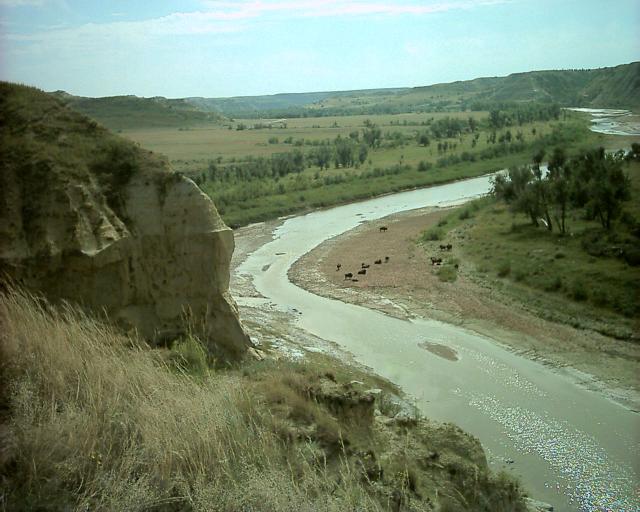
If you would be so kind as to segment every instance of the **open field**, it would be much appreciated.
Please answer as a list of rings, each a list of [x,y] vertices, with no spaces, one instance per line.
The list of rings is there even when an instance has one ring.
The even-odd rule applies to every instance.
[[[120,134],[139,143],[144,147],[167,155],[176,169],[184,172],[197,171],[205,168],[209,161],[221,158],[226,161],[254,156],[269,157],[272,153],[289,151],[293,148],[296,140],[315,141],[333,140],[336,136],[349,137],[350,132],[365,128],[365,121],[369,121],[386,130],[397,131],[405,135],[411,135],[421,128],[430,119],[441,119],[448,117],[466,120],[470,117],[478,120],[487,117],[488,112],[453,112],[451,113],[411,113],[392,115],[363,115],[291,118],[284,121],[286,128],[278,120],[238,119],[220,124],[195,127],[191,129],[165,128],[152,128],[123,130]],[[255,125],[266,125],[273,122],[272,128],[253,129]],[[269,138],[278,137],[278,144],[269,144]],[[246,125],[246,130],[236,130],[237,125]],[[292,144],[283,142],[289,137],[293,138]]]

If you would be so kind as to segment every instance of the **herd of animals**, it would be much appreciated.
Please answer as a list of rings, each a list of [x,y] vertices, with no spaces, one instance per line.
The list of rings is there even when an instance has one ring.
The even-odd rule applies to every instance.
[[[367,269],[371,268],[370,265],[362,261],[360,270],[357,271],[357,275],[361,275],[363,276],[367,274]],[[358,282],[359,278],[355,277],[353,272],[348,272],[344,274],[344,280],[349,280],[353,282]],[[432,265],[438,265],[442,264],[443,260],[441,257],[434,257],[430,257]],[[452,244],[439,245],[441,251],[452,251]],[[380,226],[378,230],[382,233],[388,230],[388,226]],[[336,271],[340,271],[342,267],[342,263],[336,263]],[[383,263],[381,258],[374,261],[374,264],[379,265]],[[384,263],[389,263],[390,257],[385,255],[384,259]],[[454,267],[458,268],[457,263]]]

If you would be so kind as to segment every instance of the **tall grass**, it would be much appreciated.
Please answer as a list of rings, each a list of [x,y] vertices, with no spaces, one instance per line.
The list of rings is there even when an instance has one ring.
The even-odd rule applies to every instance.
[[[10,461],[0,471],[3,476],[1,503],[11,509],[33,508],[59,510],[63,508],[101,510],[241,510],[345,510],[357,505],[364,510],[379,508],[355,479],[343,478],[337,481],[311,466],[292,446],[286,447],[271,427],[273,420],[235,373],[216,375],[199,383],[188,375],[170,371],[158,353],[69,307],[58,311],[19,292],[1,296],[2,341],[0,346],[4,389],[3,404],[10,409],[11,423],[5,442],[12,447]]]
[[[360,401],[352,386],[354,375],[375,386],[377,378],[361,375],[333,362],[333,366],[267,361],[215,373],[203,364],[204,356],[196,340],[187,339],[170,351],[153,349],[70,307],[55,308],[22,292],[11,291],[0,296],[0,510],[307,511],[432,510],[446,504],[460,510],[503,512],[524,510],[517,482],[489,472],[479,443],[452,425],[436,425],[420,419],[411,428],[374,419],[373,402]]]

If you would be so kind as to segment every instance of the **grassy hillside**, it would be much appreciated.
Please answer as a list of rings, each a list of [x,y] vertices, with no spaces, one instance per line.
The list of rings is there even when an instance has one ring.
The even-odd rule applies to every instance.
[[[76,97],[59,91],[55,95],[74,109],[98,121],[105,126],[113,130],[128,129],[140,127],[176,127],[187,128],[198,125],[216,123],[223,117],[216,113],[202,111],[184,99],[167,99],[162,97],[144,98],[133,96],[120,96],[97,98]]]
[[[335,113],[341,111],[352,113],[367,111],[379,113],[390,113],[422,110],[426,111],[472,109],[488,110],[497,103],[542,101],[568,106],[636,108],[640,106],[640,61],[615,67],[589,70],[553,70],[511,74],[505,77],[485,78],[414,88],[391,95],[369,98],[365,104],[348,97],[331,97],[307,107],[312,110]]]
[[[638,341],[638,316],[640,312],[640,252],[637,248],[640,235],[640,162],[625,163],[624,171],[630,182],[630,197],[623,203],[615,221],[609,230],[603,228],[597,218],[590,218],[588,208],[569,207],[567,215],[567,233],[550,232],[541,225],[536,228],[523,213],[514,214],[504,202],[488,197],[456,209],[436,227],[425,233],[421,241],[429,254],[437,254],[441,240],[453,241],[457,252],[456,262],[469,273],[474,280],[521,304],[541,317],[595,331],[621,339]],[[455,268],[447,263],[440,269],[442,279],[455,280]]]
[[[201,108],[218,111],[232,117],[289,117],[329,115],[384,114],[423,111],[447,111],[471,109],[487,110],[497,103],[503,103],[539,101],[557,103],[564,106],[640,108],[640,61],[615,67],[585,70],[554,70],[517,73],[504,77],[491,77],[403,89],[383,89],[244,97],[221,99],[192,98],[188,100]]]
[[[393,421],[398,409],[384,398],[394,394],[392,385],[320,357],[298,364],[269,360],[247,364],[242,369],[215,371],[208,368],[198,340],[190,339],[164,351],[151,350],[135,339],[123,337],[113,329],[70,308],[58,310],[19,292],[0,293],[0,443],[0,496],[4,510],[102,510],[223,511],[236,510],[275,511],[411,510],[415,511],[448,510],[499,512],[524,511],[521,489],[510,477],[490,474],[479,442],[452,425],[435,425],[412,414]],[[382,414],[374,416],[374,400],[364,392],[369,386],[382,390],[375,406]],[[356,378],[363,384],[349,384]]]

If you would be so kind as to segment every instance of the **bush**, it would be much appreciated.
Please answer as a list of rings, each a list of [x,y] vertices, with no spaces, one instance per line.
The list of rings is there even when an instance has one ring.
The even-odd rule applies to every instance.
[[[176,341],[172,348],[170,357],[175,366],[181,370],[193,375],[201,377],[208,375],[209,369],[206,350],[198,339],[192,336],[188,336],[187,338]]]
[[[514,280],[517,282],[521,282],[525,280],[528,273],[523,270],[519,269],[515,271],[514,276]]]
[[[435,228],[431,228],[423,233],[422,238],[423,241],[435,241],[442,240],[444,236],[443,230]]]
[[[497,273],[498,277],[507,277],[511,272],[511,265],[509,261],[505,262],[503,262],[499,265]]]
[[[579,301],[585,301],[588,297],[587,290],[583,282],[578,280],[573,283],[571,290],[571,296],[574,300]]]
[[[461,211],[458,216],[460,220],[465,220],[470,218],[473,216],[470,210],[469,209],[465,209]]]
[[[545,291],[552,292],[556,292],[562,289],[563,285],[562,280],[559,276],[556,276],[553,280],[544,287]]]
[[[437,274],[440,281],[445,282],[452,282],[456,281],[457,277],[457,269],[452,265],[447,264],[443,266],[438,269]]]

